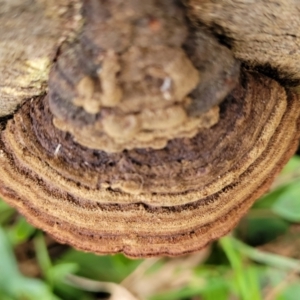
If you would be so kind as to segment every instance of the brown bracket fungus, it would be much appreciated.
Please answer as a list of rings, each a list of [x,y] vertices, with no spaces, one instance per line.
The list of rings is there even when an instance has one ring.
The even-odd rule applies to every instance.
[[[297,148],[300,135],[300,100],[298,95],[282,86],[276,81],[256,71],[242,68],[229,49],[220,43],[206,27],[197,28],[187,18],[184,7],[174,0],[162,1],[115,0],[105,1],[84,1],[82,11],[84,24],[78,38],[63,45],[50,73],[48,94],[26,102],[3,127],[0,142],[0,195],[23,214],[31,223],[53,235],[58,240],[83,250],[101,254],[122,252],[130,257],[175,256],[195,251],[230,231],[258,197],[267,191],[274,178]]]

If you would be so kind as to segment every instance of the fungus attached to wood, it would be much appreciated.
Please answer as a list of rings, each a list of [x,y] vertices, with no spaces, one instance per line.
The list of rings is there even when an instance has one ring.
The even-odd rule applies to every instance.
[[[300,101],[298,96],[267,76],[242,68],[229,49],[223,45],[205,28],[196,28],[186,18],[183,7],[173,0],[163,1],[98,1],[84,1],[83,10],[84,25],[77,39],[62,46],[50,75],[48,94],[26,102],[5,125],[0,141],[0,195],[23,214],[34,225],[48,232],[58,240],[80,249],[100,254],[122,252],[131,257],[143,257],[167,255],[174,256],[198,250],[211,241],[229,232],[257,198],[267,191],[273,179],[297,148],[300,135],[299,131]]]

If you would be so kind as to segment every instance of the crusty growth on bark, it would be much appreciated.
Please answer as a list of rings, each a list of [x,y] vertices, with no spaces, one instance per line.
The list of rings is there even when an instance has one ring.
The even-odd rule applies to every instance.
[[[203,31],[195,34],[186,21],[183,7],[176,4],[173,0],[161,1],[148,0],[146,4],[139,1],[90,1],[84,7],[85,26],[77,41],[65,47],[50,75],[49,88],[49,96],[50,108],[55,116],[54,123],[57,128],[71,133],[77,142],[87,147],[112,152],[121,151],[127,149],[151,147],[157,149],[165,147],[168,141],[174,138],[195,136],[199,129],[211,127],[218,121],[218,108],[214,106],[222,101],[237,83],[239,72],[239,64],[226,47],[219,44],[213,36]]]
[[[82,25],[75,38],[67,40],[60,48],[50,73],[48,94],[26,102],[1,129],[0,142],[0,195],[23,214],[34,225],[50,233],[58,240],[83,250],[101,254],[122,252],[131,257],[145,257],[166,255],[175,256],[198,250],[211,241],[229,232],[257,198],[267,191],[273,179],[297,148],[300,135],[300,97],[276,81],[250,68],[260,66],[260,57],[240,57],[232,42],[233,52],[224,45],[238,32],[226,22],[217,21],[223,14],[215,8],[216,16],[208,10],[219,2],[194,0],[189,1],[189,11],[177,1],[133,0],[84,0],[82,10]],[[276,79],[293,85],[297,82],[296,69],[288,68],[288,63],[279,65],[269,60],[270,66],[277,71]],[[225,16],[233,1],[221,1]],[[245,66],[241,68],[233,53],[241,58]],[[228,17],[232,22],[246,16],[237,14],[235,18]],[[246,5],[236,4],[237,11]]]

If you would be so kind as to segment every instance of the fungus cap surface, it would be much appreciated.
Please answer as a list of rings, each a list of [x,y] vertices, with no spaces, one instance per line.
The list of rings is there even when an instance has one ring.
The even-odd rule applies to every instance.
[[[3,126],[0,137],[0,195],[23,214],[34,225],[48,232],[58,240],[83,250],[101,254],[122,252],[131,257],[174,256],[196,251],[230,231],[258,197],[267,191],[275,176],[296,150],[300,135],[300,100],[298,95],[284,88],[276,81],[262,74],[242,68],[229,49],[223,45],[205,28],[195,29],[187,20],[180,5],[174,0],[160,1],[149,0],[143,4],[139,1],[95,1],[84,1],[83,10],[84,26],[78,38],[62,47],[50,75],[48,94],[26,102]]]
[[[161,150],[145,149],[136,149],[110,154],[103,151],[89,149],[76,143],[69,134],[58,130],[53,125],[47,97],[39,99],[33,103],[26,103],[7,125],[1,136],[1,171],[0,188],[2,196],[16,207],[35,225],[47,231],[60,241],[69,243],[77,248],[101,254],[123,252],[128,256],[141,257],[160,255],[177,255],[197,250],[231,230],[255,200],[268,189],[274,177],[297,147],[298,137],[299,99],[285,91],[279,84],[261,75],[245,72],[243,84],[238,86],[222,104],[219,122],[211,128],[203,130],[192,139],[184,138],[169,141],[167,146]]]

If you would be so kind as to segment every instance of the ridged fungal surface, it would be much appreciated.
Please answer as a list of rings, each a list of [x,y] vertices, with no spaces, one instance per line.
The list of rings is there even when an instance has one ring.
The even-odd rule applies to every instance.
[[[63,47],[50,76],[48,95],[26,102],[5,125],[0,137],[0,195],[23,214],[34,225],[48,232],[58,240],[83,250],[101,254],[122,252],[131,257],[176,256],[201,249],[209,242],[229,232],[257,198],[267,191],[273,179],[297,148],[299,139],[300,100],[297,95],[285,90],[279,83],[261,74],[241,69],[227,48],[221,45],[204,30],[194,34],[176,1],[147,1],[148,6],[139,1],[86,1],[83,12],[86,22],[78,41]],[[171,22],[173,26],[165,26]]]

